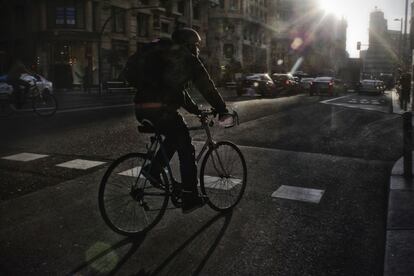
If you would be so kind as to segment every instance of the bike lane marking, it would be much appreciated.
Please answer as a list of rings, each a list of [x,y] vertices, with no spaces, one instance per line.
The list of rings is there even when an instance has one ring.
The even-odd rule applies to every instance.
[[[287,199],[312,203],[318,204],[320,201],[325,191],[325,190],[298,187],[294,186],[282,185],[274,192],[273,192],[271,196],[277,198]]]
[[[101,165],[106,163],[107,162],[95,161],[80,159],[75,159],[70,161],[55,165],[59,167],[60,167],[76,169],[85,170]]]
[[[36,160],[42,158],[48,157],[48,155],[41,154],[29,153],[23,152],[25,153],[21,153],[3,157],[0,159],[4,159],[8,160],[26,162]]]

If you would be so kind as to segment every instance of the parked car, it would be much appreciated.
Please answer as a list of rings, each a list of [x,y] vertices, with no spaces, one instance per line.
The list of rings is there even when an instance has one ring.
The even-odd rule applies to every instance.
[[[275,84],[276,88],[279,92],[285,92],[289,94],[293,94],[299,92],[300,88],[300,85],[297,79],[290,74],[286,74],[274,73],[271,77]]]
[[[302,78],[300,82],[300,87],[304,90],[309,91],[311,87],[312,83],[314,79],[315,78]]]
[[[317,77],[312,81],[311,88],[309,91],[310,96],[317,94],[317,95],[326,94],[330,96],[338,95],[340,91],[341,92],[344,91],[344,86],[341,80],[336,79],[332,77]]]
[[[382,81],[369,79],[365,79],[361,81],[358,92],[360,94],[364,93],[369,94],[378,94],[376,95],[382,94],[385,89],[385,86]]]
[[[53,83],[42,76],[38,74],[29,75],[25,74],[23,74],[21,78],[23,79],[27,77],[30,78],[30,77],[34,78],[35,83],[37,87],[39,90],[40,91],[46,92],[53,93]],[[26,75],[28,76],[25,76]]]
[[[262,96],[275,96],[277,93],[275,84],[268,74],[264,73],[257,73],[255,74],[249,74],[244,77],[240,81],[237,86],[237,93],[240,97],[240,95],[256,95],[258,94]]]
[[[53,83],[42,76],[38,74],[22,74],[20,78],[25,81],[29,83],[33,86],[34,86],[35,84],[39,91],[53,93]],[[6,83],[7,79],[7,75],[0,77],[1,83],[0,89],[1,91],[2,92],[11,94],[13,90],[12,86]]]

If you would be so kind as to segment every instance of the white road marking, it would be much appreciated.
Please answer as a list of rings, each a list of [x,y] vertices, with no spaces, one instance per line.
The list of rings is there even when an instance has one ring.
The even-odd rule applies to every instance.
[[[143,166],[138,166],[133,168],[132,168],[119,173],[117,174],[120,175],[131,177],[136,177],[140,174],[142,167]],[[168,171],[169,170],[165,169],[165,172],[168,176]],[[145,178],[141,173],[140,179],[141,178]]]
[[[204,176],[204,184],[205,188],[223,190],[229,190],[233,189],[237,185],[241,184],[242,180],[237,178],[223,178],[212,176],[206,176],[208,175]]]
[[[48,155],[29,153],[20,153],[18,154],[12,155],[10,156],[2,157],[2,159],[26,162],[31,161],[42,158],[49,156]]]
[[[340,99],[349,97],[351,96],[347,95],[345,96],[339,97],[323,101],[320,102],[322,103],[326,103]]]
[[[205,188],[221,190],[229,190],[233,189],[237,185],[241,184],[242,180],[237,178],[229,178],[229,179],[211,176],[204,176],[204,182]],[[117,173],[120,175],[131,177],[137,177],[142,169],[141,165],[133,168]],[[142,174],[139,178],[145,178]]]
[[[287,199],[307,202],[312,203],[319,203],[324,193],[324,190],[306,188],[291,186],[283,185],[279,187],[279,189],[274,192],[273,191],[272,197]]]
[[[95,161],[79,159],[74,159],[76,160],[73,160],[56,165],[56,166],[60,167],[76,169],[84,170],[98,166],[103,164],[107,162]]]
[[[141,166],[137,166],[137,167],[132,168],[119,173],[118,174],[120,175],[132,177],[137,177],[140,173],[142,167]],[[141,177],[142,178],[143,178],[142,174]]]

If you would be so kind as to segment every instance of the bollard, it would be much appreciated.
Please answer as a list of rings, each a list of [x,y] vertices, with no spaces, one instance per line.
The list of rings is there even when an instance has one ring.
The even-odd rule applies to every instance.
[[[408,179],[412,179],[412,112],[411,111],[403,113],[403,150],[404,170],[404,177]]]

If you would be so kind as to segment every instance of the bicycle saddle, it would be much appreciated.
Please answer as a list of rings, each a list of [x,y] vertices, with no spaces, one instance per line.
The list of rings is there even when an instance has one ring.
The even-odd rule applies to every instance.
[[[144,119],[141,123],[143,124],[138,126],[138,131],[142,133],[156,133],[156,131],[152,123],[148,120]]]

